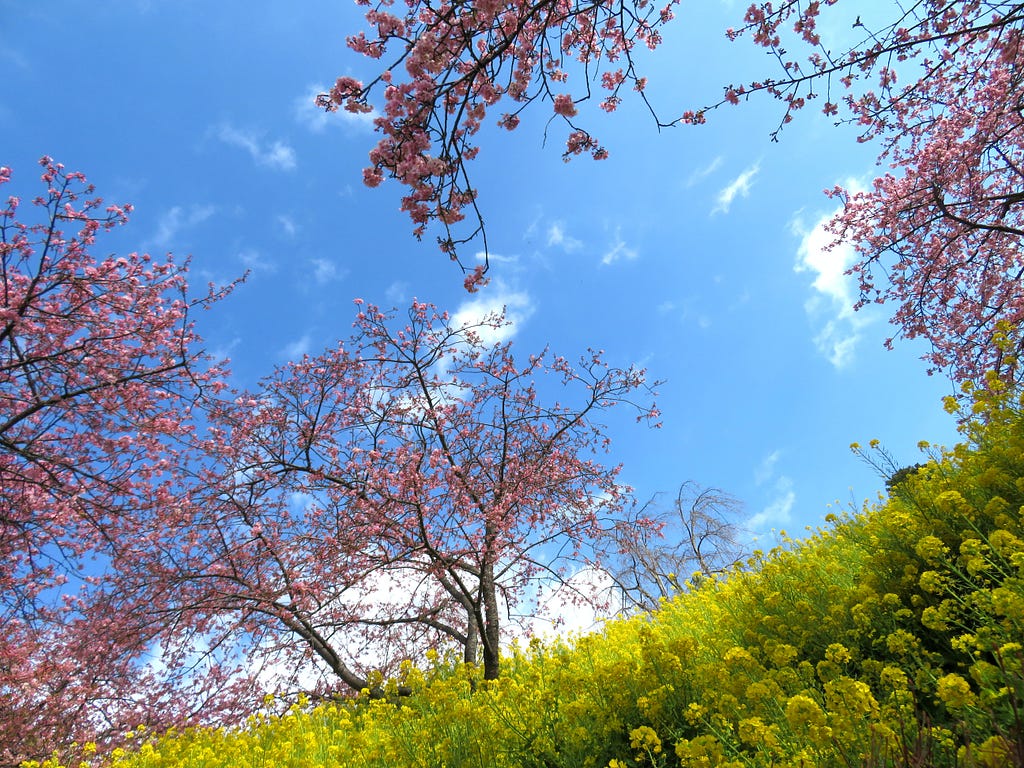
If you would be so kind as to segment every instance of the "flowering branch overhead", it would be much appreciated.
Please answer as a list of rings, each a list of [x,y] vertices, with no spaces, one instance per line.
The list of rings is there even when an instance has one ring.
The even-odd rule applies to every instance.
[[[500,126],[514,131],[526,106],[533,101],[551,101],[553,114],[563,120],[570,130],[564,155],[566,159],[585,153],[602,160],[608,153],[592,135],[574,123],[578,102],[589,97],[589,80],[599,77],[605,96],[600,106],[609,113],[618,107],[622,86],[629,84],[642,95],[646,81],[636,74],[632,52],[637,45],[653,49],[661,43],[660,27],[672,18],[676,0],[657,8],[648,0],[611,4],[589,0],[518,0],[504,4],[487,0],[470,4],[412,0],[400,15],[392,14],[393,2],[384,0],[365,14],[372,31],[349,37],[349,48],[375,60],[391,55],[387,68],[368,85],[350,77],[339,78],[330,92],[317,96],[317,104],[328,110],[344,109],[354,113],[376,113],[369,100],[376,89],[383,88],[384,108],[373,121],[383,137],[370,155],[371,166],[364,171],[364,182],[373,188],[391,177],[409,188],[401,204],[412,220],[417,239],[433,224],[439,224],[444,233],[437,238],[441,249],[467,271],[466,288],[471,291],[485,282],[487,246],[483,218],[466,164],[480,151],[474,140],[489,110],[507,97],[510,105],[497,121]],[[460,260],[458,248],[479,235],[483,239],[485,262],[469,270]],[[568,61],[583,64],[588,95],[573,96],[568,93]],[[455,228],[469,217],[466,233]]]
[[[750,4],[740,25],[725,31],[730,40],[748,39],[769,52],[776,68],[754,82],[726,85],[719,100],[700,108],[686,109],[657,126],[706,123],[710,111],[766,93],[784,107],[774,140],[799,111],[817,102],[825,115],[860,128],[860,140],[879,142],[879,163],[889,167],[868,192],[830,191],[845,207],[830,226],[838,241],[852,244],[860,258],[851,271],[860,280],[861,302],[892,302],[899,336],[928,340],[930,370],[947,372],[955,380],[979,380],[982,370],[995,366],[1005,378],[1019,376],[1015,360],[1024,341],[1024,295],[1020,286],[1024,156],[1021,95],[1023,3],[1006,0],[921,0],[905,5],[854,8],[841,0],[788,0]],[[372,187],[391,177],[408,187],[402,205],[413,220],[417,238],[433,223],[442,226],[441,249],[458,262],[460,247],[478,235],[486,240],[484,221],[467,166],[480,150],[475,138],[488,112],[504,99],[510,105],[497,124],[512,130],[531,101],[549,101],[553,117],[567,124],[566,159],[585,152],[600,160],[608,152],[579,121],[579,103],[591,97],[591,84],[600,83],[605,111],[614,111],[629,86],[645,100],[646,83],[631,54],[640,47],[658,48],[663,25],[673,18],[674,2],[658,8],[646,0],[435,3],[430,0],[410,0],[398,15],[391,2],[380,2],[366,12],[371,31],[349,38],[350,48],[375,60],[392,57],[386,69],[368,85],[345,76],[317,102],[325,108],[371,113],[370,98],[381,88],[385,105],[374,121],[381,136],[364,179]],[[837,45],[823,36],[822,18],[842,24],[844,10],[852,44]],[[487,261],[466,271],[466,288],[472,291],[486,281]],[[582,85],[574,87],[570,64],[574,60],[582,67]]]

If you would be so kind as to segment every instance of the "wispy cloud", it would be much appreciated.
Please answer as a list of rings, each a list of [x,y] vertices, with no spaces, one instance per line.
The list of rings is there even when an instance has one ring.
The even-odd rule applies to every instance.
[[[313,277],[317,284],[324,284],[343,278],[347,271],[338,267],[333,261],[321,258],[312,258],[311,262],[313,266]]]
[[[242,343],[242,337],[236,335],[225,341],[222,341],[212,348],[206,350],[212,359],[221,362],[229,362],[234,352]]]
[[[776,466],[781,455],[781,451],[777,450],[765,457],[754,471],[754,478],[755,484],[759,486],[764,484],[774,475]]]
[[[367,113],[354,113],[341,109],[334,112],[329,112],[316,105],[315,101],[318,94],[329,92],[329,88],[320,84],[313,84],[306,89],[303,94],[295,99],[293,106],[293,112],[296,120],[312,132],[320,133],[326,130],[331,125],[354,128],[360,131],[371,132],[374,128],[374,120],[379,114],[375,112]]]
[[[801,239],[794,268],[796,272],[810,272],[815,276],[812,285],[813,294],[804,305],[811,320],[821,326],[814,340],[816,347],[837,368],[842,368],[852,361],[861,330],[872,321],[870,315],[853,311],[853,306],[856,300],[856,286],[854,278],[846,273],[855,260],[856,254],[848,244],[832,245],[833,236],[825,231],[825,227],[836,211],[821,217],[809,228],[798,214],[791,223],[791,232]]]
[[[745,527],[754,532],[763,532],[767,526],[785,526],[790,520],[796,497],[792,480],[789,476],[778,473],[776,469],[782,453],[777,450],[765,457],[754,471],[755,486],[766,488],[770,499],[761,511],[750,517],[745,523]]]
[[[722,165],[723,159],[720,155],[714,158],[704,167],[694,170],[687,179],[685,183],[685,187],[691,187],[702,181],[716,171]]]
[[[700,298],[688,297],[675,300],[666,300],[655,306],[655,311],[660,315],[670,317],[680,322],[688,324],[695,324],[699,329],[706,330],[714,324],[711,316],[700,309]]]
[[[282,230],[286,236],[291,237],[298,233],[299,227],[292,217],[285,215],[278,215],[277,220]]]
[[[277,264],[269,260],[262,254],[258,251],[253,249],[247,249],[238,254],[239,259],[247,269],[253,272],[275,273],[277,270]]]
[[[481,290],[477,297],[461,303],[452,318],[454,326],[465,326],[477,323],[486,317],[504,309],[506,317],[507,324],[499,328],[478,330],[484,344],[495,344],[508,340],[518,331],[518,327],[533,314],[534,308],[531,298],[525,291],[512,291],[499,280],[495,280],[492,284]]]
[[[388,302],[393,305],[400,305],[406,303],[408,299],[409,283],[405,281],[395,281],[390,284],[386,290],[385,295]]]
[[[210,218],[216,211],[216,207],[212,205],[203,205],[193,204],[186,207],[180,206],[175,206],[166,211],[158,220],[156,232],[147,242],[147,247],[165,249],[172,247],[181,232],[198,225]]]
[[[548,227],[546,243],[548,247],[558,247],[568,253],[574,252],[580,249],[583,244],[580,240],[567,234],[565,228],[563,221],[555,221]]]
[[[312,341],[311,336],[307,333],[285,345],[280,351],[280,355],[283,359],[291,361],[298,360],[310,352]]]
[[[728,213],[733,202],[737,196],[744,197],[748,196],[754,180],[759,171],[759,162],[744,171],[728,185],[720,191],[716,199],[716,205],[712,210],[712,214],[723,213]]]
[[[611,243],[600,261],[604,265],[610,265],[620,260],[629,261],[637,259],[639,255],[637,250],[627,245],[621,236],[621,230],[617,228]]]
[[[216,135],[219,140],[228,145],[242,149],[249,153],[255,162],[259,165],[277,170],[293,170],[296,166],[296,161],[294,149],[286,143],[279,140],[264,142],[253,132],[239,129],[227,124],[222,124],[217,130]]]
[[[479,263],[484,263],[485,259],[490,263],[516,264],[519,260],[518,255],[505,255],[492,252],[477,251],[474,255],[474,259]]]
[[[775,494],[771,502],[764,507],[762,511],[750,517],[745,523],[745,527],[756,532],[763,532],[767,526],[783,526],[789,523],[796,498],[791,478],[785,476],[778,478],[773,489]]]

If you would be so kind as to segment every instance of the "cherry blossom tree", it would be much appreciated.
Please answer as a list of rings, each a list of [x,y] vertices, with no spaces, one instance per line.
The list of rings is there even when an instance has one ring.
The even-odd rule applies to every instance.
[[[956,380],[979,380],[983,370],[994,368],[1005,378],[1018,378],[1023,306],[1021,290],[1022,172],[1021,30],[1024,25],[1024,4],[1010,0],[927,0],[862,7],[838,0],[787,0],[750,4],[742,23],[724,34],[767,48],[775,68],[754,82],[725,85],[720,98],[700,107],[683,107],[667,118],[654,117],[659,126],[706,123],[714,109],[762,94],[780,100],[784,109],[773,140],[800,110],[817,103],[826,115],[860,126],[860,140],[880,143],[879,163],[890,167],[866,192],[831,190],[845,207],[830,226],[838,241],[852,243],[860,257],[852,271],[860,281],[861,302],[891,302],[899,337],[927,339],[932,348],[927,357],[933,371],[944,370]],[[634,51],[661,43],[660,28],[673,17],[673,5],[652,5],[649,0],[618,0],[608,3],[561,2],[461,3],[410,0],[400,13],[389,0],[373,4],[365,0],[370,31],[349,38],[351,49],[383,62],[381,74],[367,84],[345,76],[319,101],[323,107],[369,113],[374,92],[383,90],[383,107],[375,122],[382,135],[364,177],[370,187],[394,177],[410,190],[402,201],[420,236],[434,221],[442,227],[441,249],[458,259],[458,245],[483,232],[483,220],[466,165],[480,151],[474,139],[489,110],[506,101],[497,124],[512,130],[530,101],[549,101],[552,116],[568,126],[565,158],[585,153],[601,159],[608,153],[578,120],[579,104],[600,92],[602,109],[611,112],[632,89],[646,102],[646,79],[637,68]],[[824,39],[824,17],[848,30],[841,41]],[[485,280],[486,263],[468,272],[465,285],[472,291]],[[466,234],[454,235],[452,227],[471,214]]]
[[[181,690],[172,678],[158,679],[144,664],[155,636],[151,613],[130,594],[110,590],[110,575],[146,520],[162,513],[181,492],[172,470],[194,438],[192,411],[204,390],[217,391],[222,372],[202,355],[188,314],[222,296],[219,290],[195,300],[187,293],[186,266],[137,254],[96,259],[90,253],[101,233],[125,222],[131,206],[104,206],[84,177],[43,157],[43,190],[25,221],[19,198],[10,196],[0,214],[0,558],[0,764],[17,765],[22,759],[39,758],[77,738],[102,741],[129,722],[182,722],[190,714],[174,693]],[[191,704],[211,696],[223,681],[214,674],[192,690]],[[0,167],[0,185],[11,182],[11,169]],[[135,687],[150,691],[151,701],[140,702]]]
[[[430,305],[414,302],[403,321],[361,301],[352,338],[323,353],[282,367],[254,393],[239,395],[211,416],[216,426],[208,449],[228,462],[221,473],[206,475],[207,495],[194,500],[185,538],[172,536],[136,554],[140,576],[176,594],[175,622],[182,626],[220,616],[224,642],[244,637],[247,659],[272,659],[278,692],[301,690],[317,698],[340,690],[378,689],[379,673],[394,674],[403,659],[420,657],[428,648],[457,651],[464,660],[481,664],[485,678],[496,678],[510,609],[529,598],[536,581],[561,577],[568,565],[594,561],[590,543],[627,498],[615,466],[603,466],[596,457],[609,446],[599,415],[617,405],[636,410],[639,420],[656,418],[654,406],[636,399],[652,394],[641,370],[610,368],[595,351],[575,365],[544,353],[516,363],[509,343],[492,340],[505,321],[498,315],[462,326]]]

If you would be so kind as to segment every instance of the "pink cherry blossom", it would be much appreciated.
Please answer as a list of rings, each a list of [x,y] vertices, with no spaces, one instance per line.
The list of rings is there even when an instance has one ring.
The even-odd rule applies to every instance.
[[[215,664],[204,678],[162,674],[145,666],[157,636],[154,614],[166,600],[143,599],[119,580],[120,566],[132,563],[131,549],[146,545],[155,529],[175,529],[177,511],[189,494],[176,469],[184,465],[197,436],[195,416],[200,400],[223,389],[223,371],[203,354],[189,317],[194,309],[216,303],[231,287],[195,297],[187,291],[187,265],[139,254],[96,258],[90,253],[105,232],[126,222],[130,206],[104,206],[84,177],[45,157],[41,161],[45,192],[25,211],[15,195],[0,214],[0,422],[0,550],[0,691],[0,764],[43,758],[76,742],[116,743],[130,724],[162,726],[187,724],[197,702],[206,701],[212,718],[238,704]],[[10,169],[0,169],[0,184],[13,183]]]
[[[567,94],[560,94],[555,96],[554,101],[554,113],[567,117],[572,117],[579,114],[571,96]]]
[[[580,86],[576,95],[564,89],[570,77],[564,61],[577,60],[599,73],[602,60],[615,68],[600,75],[603,89],[611,92],[599,102],[604,111],[612,111],[620,104],[619,87],[630,82],[641,93],[647,83],[635,73],[632,51],[638,43],[652,49],[661,43],[659,28],[673,17],[674,0],[658,7],[645,0],[628,0],[623,4],[558,5],[513,0],[510,4],[481,0],[465,5],[408,0],[400,16],[393,6],[374,6],[366,14],[369,29],[348,38],[349,48],[376,61],[388,51],[389,68],[365,84],[348,77],[340,78],[330,93],[318,95],[316,103],[327,110],[371,111],[370,101],[376,93],[382,100],[375,125],[382,138],[370,154],[372,167],[363,177],[372,186],[393,178],[406,188],[400,207],[410,216],[417,239],[435,225],[439,227],[438,246],[467,272],[466,289],[479,286],[475,266],[461,264],[459,247],[478,236],[483,237],[484,270],[488,269],[486,233],[468,166],[479,150],[475,139],[490,109],[506,99],[514,103],[496,121],[510,131],[519,124],[521,112],[533,101],[551,99],[555,113],[569,120],[578,115],[578,105],[589,93],[588,84]],[[566,159],[586,151],[597,160],[608,154],[588,133],[570,125]],[[553,82],[559,84],[559,93],[551,91]]]

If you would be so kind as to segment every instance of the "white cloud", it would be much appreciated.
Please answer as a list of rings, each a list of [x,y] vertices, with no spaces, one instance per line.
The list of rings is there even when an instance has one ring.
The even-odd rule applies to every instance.
[[[845,308],[852,305],[854,298],[852,280],[844,273],[852,265],[855,255],[851,247],[847,245],[831,246],[833,236],[825,231],[825,226],[836,212],[822,216],[809,230],[799,217],[794,220],[792,227],[793,233],[801,238],[795,270],[798,272],[809,271],[816,273],[812,287],[830,301]]]
[[[715,156],[710,163],[702,168],[697,169],[692,172],[685,183],[685,187],[692,187],[716,171],[721,165],[723,161],[722,156]]]
[[[792,487],[792,481],[789,477],[783,476],[777,479],[774,486],[775,495],[772,501],[760,512],[749,518],[745,523],[745,527],[753,532],[763,531],[766,526],[782,526],[788,524],[791,518],[791,512],[796,500],[796,495]]]
[[[341,279],[346,274],[346,270],[340,268],[333,262],[327,259],[318,258],[314,258],[310,260],[313,265],[313,276],[317,284],[323,284]]]
[[[253,132],[241,130],[225,123],[217,130],[217,138],[229,146],[233,146],[246,150],[257,164],[279,170],[293,170],[296,166],[295,152],[292,147],[281,141],[277,140],[267,143],[260,141]]]
[[[744,171],[727,186],[720,191],[716,199],[716,206],[712,209],[712,214],[721,213],[728,213],[732,203],[737,196],[747,197],[755,177],[759,171],[759,162]]]
[[[293,148],[279,141],[274,141],[272,147],[256,158],[261,163],[284,170],[292,170],[295,166],[295,154]]]
[[[567,234],[565,230],[565,224],[561,221],[555,221],[548,227],[546,243],[548,247],[559,247],[567,253],[571,253],[578,250],[582,247],[583,243],[579,240]]]
[[[291,361],[298,360],[310,352],[312,341],[310,336],[307,332],[299,338],[287,344],[280,351],[280,355],[283,359]]]
[[[610,265],[620,260],[631,261],[637,259],[639,255],[637,250],[628,246],[621,237],[621,229],[616,229],[615,235],[611,244],[601,260],[602,265]]]
[[[389,619],[417,614],[427,607],[435,606],[448,597],[438,594],[435,579],[427,577],[427,564],[422,558],[412,557],[408,561],[395,563],[376,569],[350,584],[332,585],[325,599],[309,618],[328,638],[330,646],[343,655],[345,662],[358,674],[381,666],[394,669],[400,660],[419,645],[418,633],[425,628],[421,625],[396,625],[381,633],[368,632],[355,616],[371,621]],[[332,681],[333,674],[317,656],[308,654],[300,658],[293,643],[283,654],[274,649],[270,653],[271,662],[260,676],[260,682],[272,690],[316,689],[322,681]],[[308,508],[315,500],[311,497],[292,493],[288,501],[296,511]]]
[[[275,273],[277,270],[277,265],[273,262],[268,260],[258,251],[251,249],[239,252],[238,257],[245,267],[253,272],[258,272]]]
[[[216,211],[215,206],[211,205],[202,206],[194,204],[185,208],[181,206],[174,206],[163,214],[158,221],[156,232],[148,242],[149,246],[165,249],[172,245],[180,232],[198,225],[210,218]]]
[[[220,361],[230,361],[233,351],[237,349],[242,343],[242,338],[236,335],[226,342],[222,342],[211,349],[207,349],[208,353],[213,360]]]
[[[759,513],[754,514],[744,524],[747,529],[757,533],[769,526],[783,526],[791,520],[791,512],[796,500],[792,479],[788,475],[777,474],[777,467],[782,451],[776,450],[766,456],[754,470],[754,482],[757,487],[766,487],[770,494],[770,500]]]
[[[770,479],[775,471],[775,467],[781,455],[780,451],[776,450],[764,458],[759,466],[755,469],[754,476],[755,484],[759,486],[762,485]]]
[[[832,320],[827,322],[813,340],[817,349],[828,358],[829,362],[836,368],[842,368],[849,364],[854,358],[856,346],[859,339],[859,334],[849,334],[841,323]]]
[[[509,256],[493,253],[495,252],[486,253],[483,251],[477,251],[474,255],[474,260],[480,263],[484,263],[485,259],[489,263],[500,263],[513,264],[519,262],[519,257],[516,255]]]
[[[289,237],[294,236],[298,231],[298,226],[294,220],[290,216],[284,215],[278,215],[277,220],[285,234]]]
[[[564,637],[569,634],[584,634],[598,630],[614,608],[617,589],[611,576],[602,569],[590,566],[581,569],[563,582],[557,581],[540,585],[537,591],[535,609],[524,625],[527,634],[532,637],[547,638]]]
[[[813,321],[820,324],[820,329],[814,338],[815,347],[838,369],[851,363],[862,328],[873,320],[871,316],[853,309],[856,298],[856,281],[845,272],[854,264],[856,257],[854,250],[847,244],[832,246],[833,236],[825,231],[825,225],[835,215],[835,211],[821,217],[809,228],[798,215],[791,224],[792,233],[801,239],[794,268],[798,272],[810,272],[815,276],[811,286],[814,293],[805,304],[805,310]]]
[[[487,316],[499,312],[504,308],[507,324],[499,328],[486,328],[477,330],[484,344],[493,344],[504,342],[516,334],[519,325],[527,320],[534,312],[532,301],[526,292],[509,290],[501,281],[497,280],[479,292],[476,298],[464,301],[452,316],[453,326],[465,326],[480,322]]]
[[[330,125],[339,125],[370,132],[374,129],[374,119],[379,116],[376,111],[368,113],[354,113],[341,109],[334,112],[328,112],[324,109],[316,105],[315,101],[318,94],[325,93],[331,89],[320,84],[314,84],[309,86],[303,94],[295,99],[293,107],[295,119],[313,133],[321,133]]]
[[[408,299],[409,284],[405,281],[395,281],[388,286],[385,293],[388,302],[393,305],[398,305],[406,303]]]

